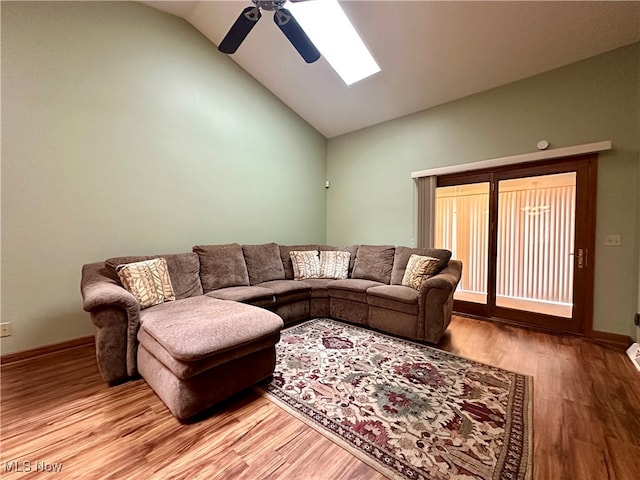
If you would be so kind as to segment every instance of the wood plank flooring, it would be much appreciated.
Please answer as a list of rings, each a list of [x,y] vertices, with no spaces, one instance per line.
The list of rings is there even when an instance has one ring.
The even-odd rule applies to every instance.
[[[253,391],[239,395],[196,423],[179,424],[142,379],[111,387],[103,383],[97,370],[92,346],[73,349],[1,367],[0,478],[23,478],[112,479],[381,479],[380,474]],[[534,376],[534,467],[533,480],[630,480],[640,478],[640,375],[623,352],[579,338],[548,334],[456,316],[439,347],[465,357]]]

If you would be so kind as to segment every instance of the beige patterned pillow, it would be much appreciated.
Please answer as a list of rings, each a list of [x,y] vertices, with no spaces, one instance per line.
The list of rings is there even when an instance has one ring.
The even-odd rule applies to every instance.
[[[405,273],[402,280],[402,285],[410,287],[419,290],[425,280],[437,272],[439,261],[437,258],[412,254],[408,261]]]
[[[346,251],[320,251],[320,278],[340,279],[344,279],[348,278],[348,271],[351,253]]]
[[[294,275],[294,279],[298,280],[312,278],[319,278],[320,274],[320,264],[318,256],[318,250],[309,250],[307,251],[291,251],[290,256],[292,263]]]
[[[163,257],[150,260],[119,265],[116,269],[116,271],[124,288],[134,295],[138,300],[140,304],[140,308],[145,308],[165,302],[175,300],[175,296],[168,272],[167,262]]]

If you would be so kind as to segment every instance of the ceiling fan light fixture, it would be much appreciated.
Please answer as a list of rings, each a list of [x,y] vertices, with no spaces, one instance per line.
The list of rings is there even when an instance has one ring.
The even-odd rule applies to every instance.
[[[380,71],[380,68],[358,34],[337,0],[310,0],[312,1],[288,2],[287,6],[299,24],[322,55],[347,85],[351,85]]]

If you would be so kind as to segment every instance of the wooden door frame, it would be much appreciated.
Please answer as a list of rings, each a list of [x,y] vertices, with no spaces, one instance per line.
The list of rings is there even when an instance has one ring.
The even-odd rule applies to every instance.
[[[508,165],[501,167],[456,173],[438,177],[437,187],[451,186],[466,183],[490,182],[489,229],[487,268],[487,305],[458,301],[454,301],[454,310],[464,306],[465,313],[502,322],[511,323],[544,330],[550,330],[590,337],[594,337],[593,322],[593,310],[595,259],[596,198],[597,189],[597,153],[572,157]],[[576,228],[580,228],[580,232],[576,231],[576,239],[584,238],[585,258],[585,267],[581,275],[576,275],[577,267],[574,262],[574,293],[580,289],[582,300],[577,308],[581,309],[576,316],[582,320],[574,328],[566,330],[553,325],[558,317],[536,313],[536,325],[524,320],[529,314],[519,315],[517,310],[495,306],[495,298],[497,247],[497,230],[495,226],[498,208],[498,197],[493,193],[498,181],[507,179],[567,172],[577,171],[576,195],[576,211],[588,212],[586,222],[576,222]]]

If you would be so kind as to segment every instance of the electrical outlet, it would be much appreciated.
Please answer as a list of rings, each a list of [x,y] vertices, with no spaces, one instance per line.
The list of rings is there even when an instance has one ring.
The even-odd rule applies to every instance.
[[[0,323],[0,337],[6,337],[11,336],[11,323],[9,322],[3,322],[5,323]]]

